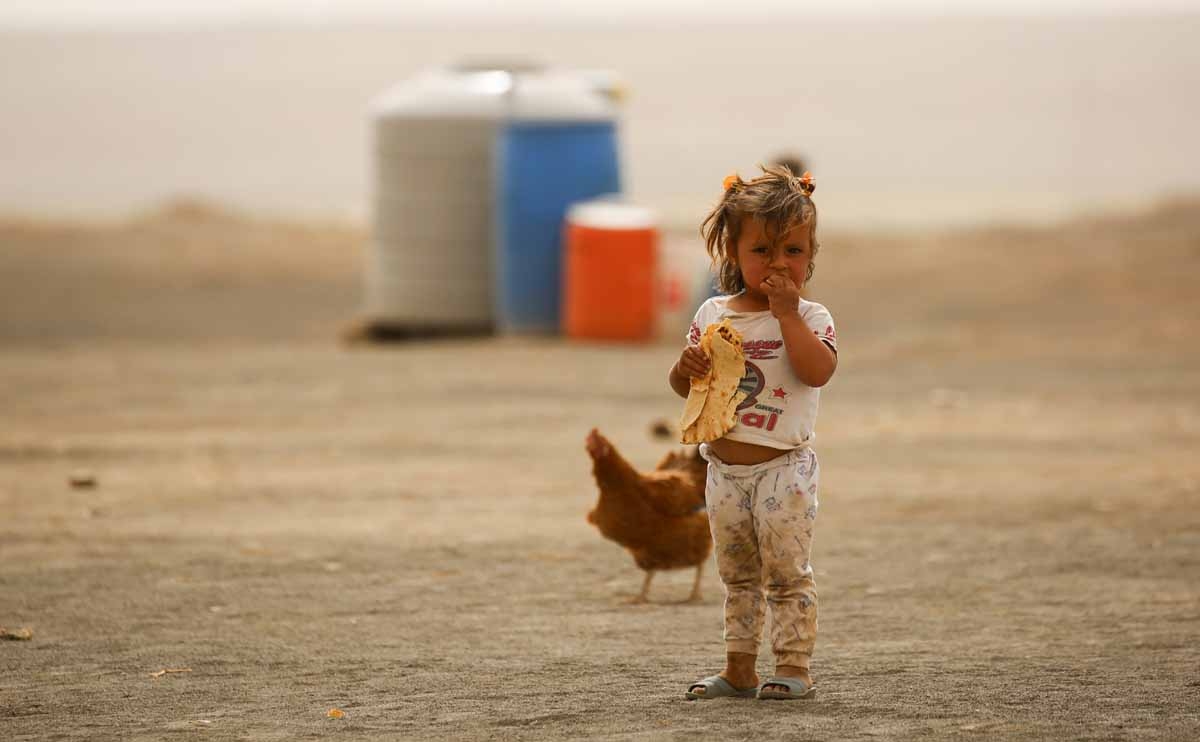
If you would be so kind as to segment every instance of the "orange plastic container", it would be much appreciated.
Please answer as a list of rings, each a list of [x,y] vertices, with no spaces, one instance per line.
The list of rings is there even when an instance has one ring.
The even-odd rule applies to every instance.
[[[653,213],[641,207],[613,202],[595,201],[574,205],[568,212],[566,220],[563,301],[563,331],[570,338],[625,341],[648,341],[654,338],[657,306],[658,232]]]

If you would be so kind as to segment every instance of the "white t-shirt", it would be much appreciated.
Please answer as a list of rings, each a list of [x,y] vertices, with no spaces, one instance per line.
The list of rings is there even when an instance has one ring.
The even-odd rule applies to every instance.
[[[747,395],[738,408],[735,425],[725,437],[731,440],[781,449],[789,449],[807,445],[813,440],[820,390],[806,385],[795,375],[788,360],[779,322],[769,311],[739,312],[728,309],[729,295],[709,298],[698,310],[686,338],[689,345],[698,345],[704,331],[709,325],[727,318],[742,335],[746,370],[738,388]],[[801,299],[798,307],[805,324],[836,353],[836,335],[831,314],[823,305]]]

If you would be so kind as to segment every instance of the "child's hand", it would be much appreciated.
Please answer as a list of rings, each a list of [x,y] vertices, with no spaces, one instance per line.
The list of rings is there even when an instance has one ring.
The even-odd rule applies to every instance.
[[[801,296],[800,288],[787,274],[775,273],[767,277],[760,285],[760,289],[767,297],[769,301],[769,306],[773,316],[778,319],[797,314],[799,309],[799,300]]]
[[[684,349],[677,364],[677,368],[684,377],[691,379],[705,376],[709,372],[710,360],[698,346],[689,346]]]

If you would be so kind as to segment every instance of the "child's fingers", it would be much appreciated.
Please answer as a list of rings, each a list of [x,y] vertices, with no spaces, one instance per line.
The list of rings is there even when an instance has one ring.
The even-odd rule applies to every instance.
[[[700,350],[694,347],[690,347],[686,349],[681,357],[679,365],[682,372],[690,377],[702,376],[707,373],[709,362],[707,356]]]
[[[773,274],[763,281],[760,288],[764,293],[771,294],[778,294],[798,290],[798,285],[787,276]]]

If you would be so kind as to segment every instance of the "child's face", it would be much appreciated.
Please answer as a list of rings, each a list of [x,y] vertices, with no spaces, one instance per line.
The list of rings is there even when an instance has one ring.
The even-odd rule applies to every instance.
[[[797,225],[782,234],[769,233],[764,222],[756,218],[743,219],[737,243],[735,260],[749,293],[762,294],[761,284],[770,275],[776,273],[786,275],[800,288],[804,285],[812,257],[810,228],[805,224]]]

